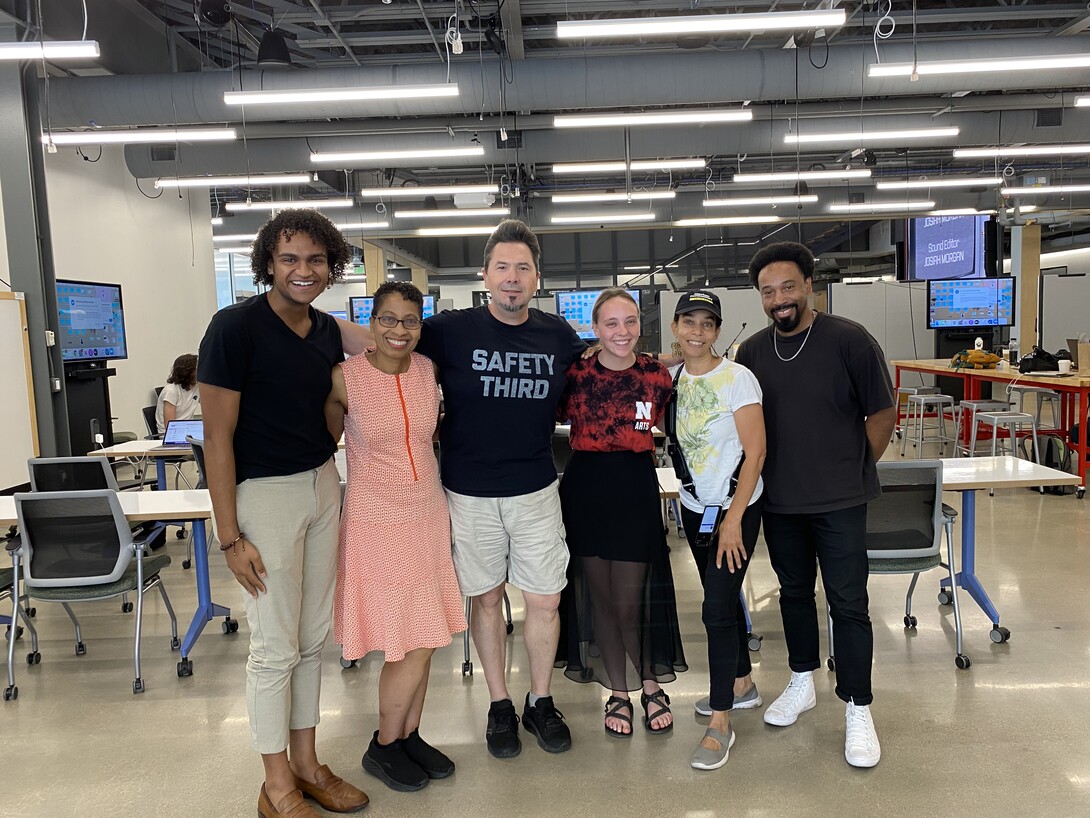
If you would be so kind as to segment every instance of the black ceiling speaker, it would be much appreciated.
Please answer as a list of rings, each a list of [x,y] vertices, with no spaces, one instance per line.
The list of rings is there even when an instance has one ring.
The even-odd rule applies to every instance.
[[[201,0],[199,6],[199,15],[200,19],[215,27],[221,27],[227,24],[232,18],[231,7],[230,3],[225,0]]]
[[[258,52],[257,63],[260,68],[288,68],[292,66],[291,56],[284,36],[276,29],[265,31],[262,37]]]
[[[499,56],[503,56],[505,48],[502,36],[496,29],[497,21],[495,17],[491,17],[488,21],[488,27],[483,32],[485,40],[493,51]]]

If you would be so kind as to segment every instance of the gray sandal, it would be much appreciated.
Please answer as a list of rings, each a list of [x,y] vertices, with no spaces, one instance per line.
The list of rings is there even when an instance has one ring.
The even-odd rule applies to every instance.
[[[735,744],[736,736],[732,727],[728,727],[728,733],[724,734],[712,728],[707,728],[703,737],[713,739],[721,745],[719,750],[710,750],[699,744],[691,756],[691,767],[700,770],[714,770],[724,766],[727,762],[730,748]]]

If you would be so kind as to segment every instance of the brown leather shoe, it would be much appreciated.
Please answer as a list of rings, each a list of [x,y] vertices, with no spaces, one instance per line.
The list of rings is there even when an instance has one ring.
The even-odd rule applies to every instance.
[[[271,803],[263,783],[260,791],[258,805],[259,815],[263,818],[320,818],[319,814],[304,800],[303,793],[297,789],[290,792],[274,807]]]
[[[364,792],[332,773],[328,766],[322,765],[315,773],[316,783],[310,783],[296,776],[295,781],[296,785],[302,793],[314,799],[326,810],[339,813],[357,812],[365,808],[370,800]]]

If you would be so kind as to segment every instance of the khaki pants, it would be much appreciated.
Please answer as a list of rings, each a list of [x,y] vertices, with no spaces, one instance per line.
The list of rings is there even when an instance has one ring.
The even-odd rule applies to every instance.
[[[332,460],[319,468],[287,476],[249,479],[238,485],[236,499],[239,528],[258,549],[268,575],[263,579],[267,590],[255,599],[243,592],[250,634],[246,689],[253,748],[262,754],[276,754],[288,748],[289,732],[318,725],[321,676],[321,653],[331,626],[338,543],[340,504],[339,478]]]

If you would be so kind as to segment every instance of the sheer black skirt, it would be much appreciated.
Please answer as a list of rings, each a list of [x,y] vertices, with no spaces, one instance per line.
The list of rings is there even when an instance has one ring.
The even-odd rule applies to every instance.
[[[669,682],[687,668],[680,635],[675,594],[661,512],[661,504],[652,453],[620,452],[574,452],[559,487],[570,557],[568,584],[561,599],[561,637],[556,664],[565,668],[565,675],[578,682],[596,682],[611,690],[639,690],[645,680]]]

